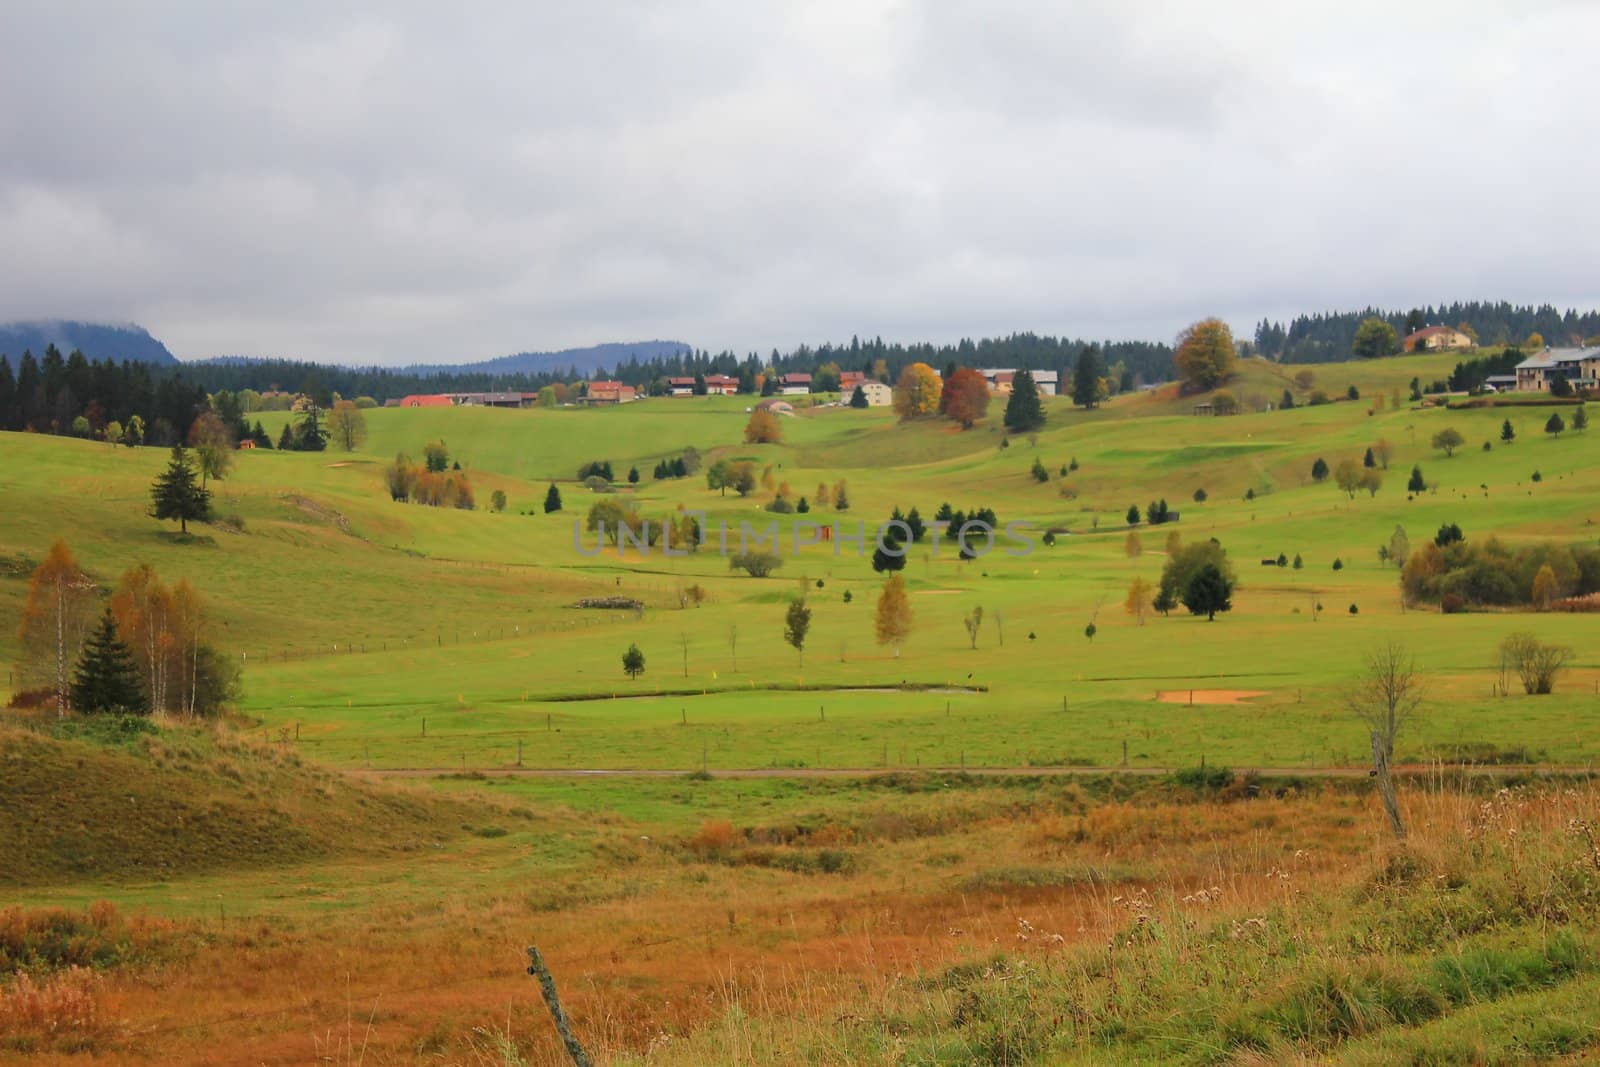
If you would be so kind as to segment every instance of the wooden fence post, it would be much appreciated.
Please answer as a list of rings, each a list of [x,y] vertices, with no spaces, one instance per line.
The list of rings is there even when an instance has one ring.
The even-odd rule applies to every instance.
[[[528,972],[538,978],[544,999],[551,1014],[556,1028],[575,1067],[592,1067],[592,1061],[572,1030],[570,1021],[561,1002],[551,973],[536,946],[528,946],[526,950],[530,961]]]

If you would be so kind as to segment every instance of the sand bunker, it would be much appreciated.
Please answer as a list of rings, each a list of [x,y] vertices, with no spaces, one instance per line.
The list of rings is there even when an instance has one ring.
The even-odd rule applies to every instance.
[[[1255,697],[1266,695],[1265,691],[1253,690],[1201,689],[1185,690],[1161,691],[1158,695],[1159,702],[1175,704],[1216,705],[1228,705],[1237,704]]]

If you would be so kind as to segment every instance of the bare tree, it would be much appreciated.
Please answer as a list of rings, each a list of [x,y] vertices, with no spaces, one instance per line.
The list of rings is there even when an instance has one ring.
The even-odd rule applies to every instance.
[[[683,677],[688,678],[688,656],[689,638],[687,632],[681,632],[679,636],[679,641],[682,652],[682,665]]]
[[[1374,765],[1374,774],[1386,814],[1396,837],[1403,839],[1406,833],[1391,769],[1397,736],[1421,706],[1424,690],[1414,659],[1401,644],[1391,641],[1374,649],[1366,658],[1362,677],[1346,695],[1346,703],[1353,714],[1368,727]]]
[[[978,636],[984,614],[983,609],[981,605],[974,607],[971,613],[963,618],[963,624],[969,636],[970,647],[975,650]]]
[[[1530,695],[1544,695],[1552,692],[1558,674],[1574,656],[1574,650],[1567,646],[1540,643],[1534,635],[1524,632],[1509,634],[1503,641],[1500,648],[1503,677],[1507,663],[1516,670],[1526,693]],[[1510,687],[1502,682],[1504,691]]]
[[[728,632],[728,639],[732,661],[733,672],[737,674],[737,642],[738,632],[736,624],[730,624]]]

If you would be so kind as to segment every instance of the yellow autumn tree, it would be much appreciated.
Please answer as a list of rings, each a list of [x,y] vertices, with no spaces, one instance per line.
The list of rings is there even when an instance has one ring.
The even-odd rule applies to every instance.
[[[875,617],[875,634],[878,645],[893,645],[895,657],[899,657],[901,645],[911,631],[913,616],[903,577],[897,571],[886,581],[878,601]]]
[[[1174,361],[1187,391],[1201,391],[1215,388],[1232,377],[1236,358],[1235,344],[1229,326],[1215,317],[1201,320],[1188,326],[1179,334],[1174,354]]]
[[[1124,546],[1125,554],[1130,558],[1138,558],[1142,553],[1143,549],[1142,542],[1136,531],[1130,531],[1125,538]]]
[[[943,386],[939,375],[926,363],[918,362],[909,365],[902,370],[893,392],[893,404],[895,410],[903,420],[938,415]]]
[[[1130,583],[1124,605],[1125,611],[1137,618],[1139,625],[1144,625],[1153,601],[1153,586],[1149,581],[1136,577]]]
[[[1540,567],[1532,582],[1531,597],[1534,607],[1541,612],[1549,610],[1553,601],[1559,596],[1560,589],[1557,577],[1552,567],[1547,563]]]
[[[25,685],[47,690],[55,704],[58,716],[65,716],[69,703],[73,670],[95,612],[95,585],[78,564],[65,542],[58,539],[32,574],[18,632],[21,649],[20,671]]]

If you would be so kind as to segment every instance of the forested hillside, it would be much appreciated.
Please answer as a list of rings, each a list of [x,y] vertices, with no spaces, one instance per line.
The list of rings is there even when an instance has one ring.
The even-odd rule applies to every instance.
[[[1351,359],[1355,333],[1361,322],[1372,316],[1389,321],[1401,338],[1427,325],[1445,325],[1463,328],[1485,345],[1523,344],[1535,333],[1551,346],[1576,345],[1600,334],[1600,311],[1557,310],[1553,305],[1514,305],[1510,303],[1472,301],[1421,307],[1403,311],[1369,307],[1359,311],[1331,312],[1297,316],[1287,324],[1263,319],[1256,327],[1253,341],[1259,354],[1286,363],[1335,362]]]
[[[40,354],[53,345],[64,351],[80,351],[91,360],[133,361],[162,366],[175,366],[178,361],[162,342],[137,325],[111,325],[70,321],[43,320],[0,324],[0,354],[9,354],[15,361],[25,350]]]

